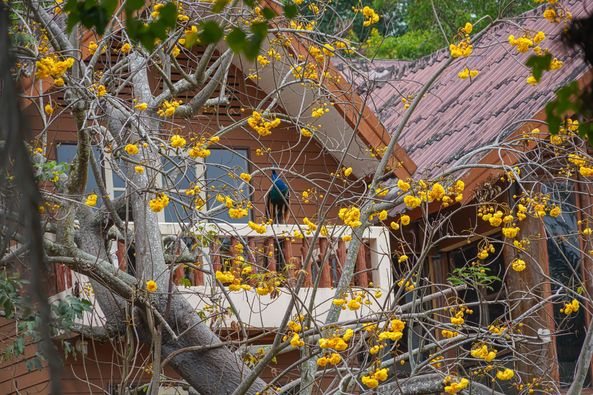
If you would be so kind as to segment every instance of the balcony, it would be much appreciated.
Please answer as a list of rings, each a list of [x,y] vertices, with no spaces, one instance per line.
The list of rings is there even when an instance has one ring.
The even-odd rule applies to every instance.
[[[334,288],[340,277],[342,265],[345,260],[349,243],[342,240],[341,235],[352,233],[349,227],[328,227],[328,237],[319,237],[312,247],[312,235],[306,235],[302,238],[290,237],[299,229],[297,225],[277,225],[267,226],[266,234],[258,234],[245,224],[205,224],[198,233],[207,236],[198,248],[200,252],[195,262],[191,266],[180,264],[174,271],[172,278],[197,311],[215,305],[220,309],[234,305],[242,322],[256,328],[264,328],[278,326],[292,297],[289,291],[295,283],[303,262],[311,247],[313,264],[305,276],[305,281],[297,296],[307,308],[314,293],[314,313],[317,320],[323,321],[334,296]],[[352,289],[370,288],[383,290],[377,302],[383,302],[393,281],[391,266],[389,234],[387,227],[373,226],[366,230],[363,237],[363,244],[357,256],[355,273],[352,283]],[[234,247],[238,242],[244,245],[243,257],[253,266],[253,273],[276,272],[282,275],[283,279],[277,294],[259,296],[254,290],[248,291],[228,292],[229,301],[217,288],[212,273],[226,268],[233,256]],[[57,278],[58,297],[72,292],[72,287],[85,288],[89,279],[71,272],[66,266],[58,265]],[[178,224],[163,223],[160,228],[164,238],[180,235],[182,230]],[[122,270],[127,270],[122,245],[112,251],[112,256]],[[365,314],[378,303],[373,304],[358,311],[343,311],[342,319],[355,319],[356,315]],[[228,327],[238,318],[232,316],[226,316],[220,319],[219,326]],[[313,283],[321,270],[319,285],[313,293]],[[325,257],[329,262],[320,269],[321,257]]]

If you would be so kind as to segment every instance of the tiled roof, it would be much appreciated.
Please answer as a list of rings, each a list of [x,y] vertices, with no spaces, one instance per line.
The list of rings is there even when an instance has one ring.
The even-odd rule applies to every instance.
[[[562,25],[552,24],[541,17],[543,11],[541,7],[513,19],[493,26],[475,43],[472,55],[466,59],[458,59],[438,78],[414,112],[400,138],[400,143],[418,167],[417,173],[426,174],[455,163],[465,154],[519,128],[518,121],[530,118],[541,110],[554,96],[555,90],[571,81],[579,79],[588,69],[578,52],[566,48],[560,40]],[[372,61],[363,65],[357,64],[356,73],[343,71],[354,84],[361,95],[369,94],[368,104],[373,108],[388,131],[393,132],[397,127],[405,111],[401,99],[417,92],[449,56],[449,49],[444,49],[412,63],[397,61]],[[508,44],[508,37],[511,33],[517,37],[525,30],[530,32],[545,31],[547,39],[539,45],[548,49],[566,64],[559,70],[546,73],[537,86],[530,86],[525,81],[531,72],[524,64],[530,53],[520,54]],[[563,2],[577,19],[593,12],[593,0],[574,0]],[[466,67],[479,70],[479,75],[474,79],[460,80],[457,74]]]

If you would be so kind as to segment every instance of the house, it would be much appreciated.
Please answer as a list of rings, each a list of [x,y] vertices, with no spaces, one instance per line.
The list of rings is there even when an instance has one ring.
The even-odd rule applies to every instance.
[[[502,276],[506,272],[506,284],[499,283],[479,299],[495,298],[501,290],[517,293],[526,300],[511,312],[503,306],[492,305],[483,310],[482,324],[494,323],[520,316],[538,301],[549,296],[558,289],[553,283],[565,281],[561,268],[574,267],[578,278],[585,281],[589,276],[591,260],[585,252],[573,253],[575,244],[583,249],[586,242],[568,237],[559,242],[553,241],[562,234],[578,234],[577,223],[585,218],[577,210],[590,211],[587,195],[588,187],[580,184],[569,186],[563,202],[571,207],[558,219],[530,220],[522,227],[524,234],[548,235],[534,241],[529,250],[531,266],[519,274],[509,267],[517,255],[504,241],[500,227],[485,225],[478,215],[482,193],[489,187],[510,191],[500,201],[512,207],[518,203],[512,196],[521,194],[520,190],[506,187],[499,179],[502,169],[494,169],[488,166],[504,164],[509,171],[517,159],[509,150],[501,149],[501,142],[510,141],[537,127],[545,134],[545,105],[555,98],[555,91],[573,81],[578,81],[581,86],[591,83],[592,72],[578,52],[568,49],[561,40],[562,24],[552,24],[540,17],[545,5],[515,18],[511,24],[503,23],[490,27],[474,45],[474,51],[467,60],[456,62],[437,79],[418,105],[398,141],[417,167],[414,179],[429,178],[458,166],[457,176],[466,183],[462,201],[469,207],[453,215],[448,233],[432,250],[427,267],[431,280],[436,284],[445,282],[455,269],[475,259],[485,235],[498,240],[496,258],[489,257],[486,263],[492,274]],[[407,62],[383,60],[358,63],[355,69],[342,68],[357,86],[357,93],[366,98],[387,130],[394,133],[420,87],[432,78],[449,56],[449,51],[444,49],[415,62]],[[524,351],[538,354],[535,363],[540,369],[520,365],[523,372],[547,372],[565,387],[572,382],[576,362],[591,318],[586,310],[569,319],[560,311],[562,305],[548,303],[545,310],[532,323],[529,333],[543,340],[542,344]],[[544,30],[547,38],[543,46],[565,63],[560,71],[546,73],[539,84],[531,87],[525,80],[531,74],[524,64],[530,53],[520,54],[508,43],[509,35],[533,34]],[[563,2],[576,19],[591,14],[586,1]],[[466,68],[480,72],[476,77],[461,81],[458,74]],[[474,291],[467,291],[462,298],[468,302],[479,300]],[[416,226],[422,225],[419,210],[408,214],[416,218]],[[530,296],[521,289],[535,290],[537,297]],[[433,205],[432,212],[443,210]],[[566,226],[561,232],[559,222]]]
[[[332,172],[341,171],[339,164],[352,168],[353,178],[365,179],[379,162],[367,152],[380,153],[406,113],[406,103],[413,101],[418,90],[449,57],[449,50],[443,50],[415,62],[387,61],[359,62],[352,71],[341,61],[326,65],[331,75],[341,70],[345,78],[328,80],[323,88],[338,99],[318,121],[319,126],[314,138],[303,138],[294,127],[281,123],[270,136],[254,139],[254,131],[244,124],[250,109],[256,108],[274,92],[278,78],[291,70],[291,63],[275,62],[259,70],[259,79],[249,79],[252,68],[260,67],[236,56],[228,69],[224,91],[216,90],[211,98],[225,97],[229,104],[207,108],[191,119],[179,121],[182,129],[172,132],[189,138],[195,130],[208,137],[222,128],[232,130],[210,147],[211,154],[195,168],[188,169],[190,183],[179,186],[180,192],[191,188],[191,183],[201,177],[218,188],[225,186],[233,190],[248,189],[254,213],[265,213],[265,196],[271,185],[270,170],[279,169],[296,197],[315,188],[306,180],[315,179],[320,188],[330,185]],[[542,20],[540,8],[518,17],[515,24],[493,25],[475,44],[472,56],[446,70],[424,96],[402,133],[390,165],[396,179],[430,177],[447,168],[468,163],[495,164],[502,161],[497,152],[483,149],[477,156],[472,153],[498,139],[510,139],[543,119],[544,104],[553,99],[555,90],[571,81],[590,82],[591,74],[578,53],[565,50],[558,37],[560,27]],[[284,270],[288,282],[292,281],[307,250],[307,238],[292,237],[304,219],[315,216],[321,198],[311,191],[312,199],[290,199],[291,222],[270,226],[260,235],[245,224],[247,219],[259,222],[257,215],[238,222],[223,214],[218,219],[228,222],[208,224],[202,230],[212,235],[203,248],[202,264],[214,271],[223,269],[236,244],[245,243],[259,255],[249,258],[270,269]],[[434,284],[445,283],[453,270],[475,256],[480,240],[469,239],[462,229],[475,228],[479,234],[496,237],[501,229],[489,227],[476,217],[480,190],[501,172],[497,169],[475,166],[461,175],[466,185],[463,202],[468,208],[455,213],[450,237],[432,247],[426,264],[427,274]],[[107,340],[98,343],[67,333],[67,344],[86,356],[67,355],[63,381],[65,393],[110,392],[119,383],[125,368],[135,385],[145,385],[150,374],[134,366],[127,367],[121,344]],[[539,371],[546,371],[561,383],[569,383],[588,316],[582,309],[568,328],[570,335],[550,335],[559,324],[554,318],[557,308],[551,304],[536,318],[529,334],[544,340],[525,352],[538,353]],[[354,285],[363,288],[376,287],[389,291],[398,267],[390,259],[401,252],[387,226],[376,224],[365,233],[363,250],[358,257]],[[74,117],[61,105],[60,89],[44,85],[40,92],[50,93],[58,105],[47,121],[33,103],[26,108],[35,133],[47,139],[47,157],[58,162],[72,159],[76,127]],[[522,30],[546,32],[548,48],[564,62],[562,69],[546,74],[538,86],[525,85],[528,72],[524,65],[525,55],[517,56],[506,42],[508,35]],[[242,321],[248,324],[252,335],[263,334],[259,343],[269,342],[272,335],[265,332],[279,323],[290,295],[256,297],[253,292],[230,295]],[[551,294],[551,286],[542,281],[541,271],[553,275],[557,245],[540,240],[530,246],[531,257],[542,269],[531,266],[520,274],[510,272],[505,286],[499,282],[492,294],[506,288],[520,290],[526,283],[534,286],[541,299]],[[23,357],[3,363],[0,387],[3,393],[44,393],[48,384],[47,369],[28,372],[25,361],[35,356],[36,344],[28,344]],[[337,225],[315,245],[315,255],[324,256],[332,239],[331,264],[323,266],[315,302],[320,311],[329,306],[348,244],[336,238],[348,229]],[[205,296],[212,282],[207,275],[190,267],[178,266],[174,272],[174,281],[187,288],[190,300],[203,312],[212,304]],[[160,213],[162,235],[171,238],[174,253],[183,249],[184,236],[196,241],[182,225],[190,214],[182,204],[173,203]],[[282,93],[274,106],[274,112],[288,116],[298,115],[317,102],[297,83]],[[60,296],[75,292],[87,292],[87,279],[58,264],[49,283]],[[107,189],[114,198],[126,190],[117,159],[108,152],[97,152]],[[133,251],[124,243],[113,243],[113,261],[122,270],[133,271]],[[510,266],[515,254],[501,243],[497,255],[489,264],[499,275]],[[232,318],[223,316],[212,324],[227,340],[240,337]],[[298,353],[291,352],[279,357],[278,363],[266,371],[264,378],[269,379],[298,360]],[[192,53],[182,52],[176,59],[179,64],[191,66],[202,50],[196,46]],[[504,306],[493,305],[481,313],[493,322],[506,314]],[[228,170],[255,173],[248,187],[228,174]],[[420,212],[410,211],[412,235],[421,236]],[[567,2],[575,18],[587,13],[584,1]],[[307,275],[306,285],[299,296],[307,300],[317,269],[316,265]],[[461,82],[457,74],[465,67],[479,70],[478,76]],[[123,55],[114,50],[99,58],[107,65],[117,61]],[[14,322],[5,322],[1,331],[8,340],[14,335]],[[296,40],[292,51],[304,57],[309,56],[306,46]],[[215,203],[216,195],[208,190],[199,192],[208,206]],[[460,294],[467,303],[477,300],[476,291],[468,290]],[[101,327],[101,314],[85,316],[85,321]],[[527,221],[532,230],[545,232],[541,221]],[[34,96],[40,93],[35,83],[25,88],[25,93]],[[163,86],[157,72],[149,75],[154,86]],[[514,314],[525,312],[534,304],[527,300]],[[173,70],[171,82],[182,80],[183,75]],[[164,166],[176,177],[174,160]],[[88,192],[97,191],[96,179],[87,185]],[[285,378],[299,377],[296,367]],[[139,350],[137,358],[147,358],[146,350]],[[273,156],[264,154],[268,147],[278,153]],[[504,158],[506,166],[512,166],[512,158]],[[275,242],[278,235],[285,237],[282,243]],[[363,185],[353,184],[353,193]],[[127,90],[122,97],[132,99]],[[586,266],[590,260],[581,258]]]

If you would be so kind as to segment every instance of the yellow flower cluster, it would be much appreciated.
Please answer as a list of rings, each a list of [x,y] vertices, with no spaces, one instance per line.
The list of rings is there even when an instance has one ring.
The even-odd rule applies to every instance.
[[[389,340],[396,341],[400,340],[403,336],[403,331],[405,327],[405,322],[398,319],[392,319],[389,324],[389,328],[383,331],[378,334],[378,339],[381,341]]]
[[[380,19],[380,17],[376,12],[375,10],[370,7],[366,6],[364,6],[362,10],[362,13],[364,17],[363,26],[367,27],[372,25],[378,23]]]
[[[505,369],[501,371],[497,371],[496,375],[497,379],[504,381],[506,381],[512,379],[515,375],[515,374],[514,370],[507,368],[505,368]]]
[[[178,100],[171,100],[173,101],[164,100],[162,104],[160,109],[157,112],[158,115],[162,117],[172,117],[175,113],[177,109],[182,103],[182,101]]]
[[[450,320],[451,324],[459,326],[463,325],[465,322],[464,316],[465,314],[469,314],[469,315],[473,314],[473,310],[470,309],[464,306],[460,306],[458,309],[452,308],[450,309],[451,313],[455,313],[450,317]]]
[[[99,97],[102,97],[106,95],[107,94],[107,90],[105,86],[101,84],[94,84],[90,86],[89,90],[95,94]]]
[[[348,347],[348,341],[353,337],[354,333],[352,329],[348,329],[341,335],[337,335],[330,338],[325,338],[323,337],[319,339],[318,344],[321,349],[332,349],[336,351],[345,351]]]
[[[455,394],[463,390],[469,386],[469,380],[465,378],[460,379],[462,380],[457,381],[453,381],[453,379],[449,376],[447,376],[444,381],[445,387],[444,386],[444,391],[449,394]]]
[[[86,205],[92,207],[96,206],[98,197],[96,194],[92,193],[93,194],[89,194],[86,199],[85,202]]]
[[[326,356],[323,356],[317,359],[317,365],[320,367],[324,368],[329,365],[334,366],[338,365],[342,360],[340,354],[334,352]]]
[[[157,196],[149,201],[149,206],[152,212],[157,212],[157,213],[161,211],[166,207],[168,206],[169,202],[169,198],[166,194],[162,193],[158,193]]]
[[[513,270],[517,272],[521,272],[526,269],[526,264],[524,260],[520,259],[516,258],[518,259],[513,260],[511,265]]]
[[[485,344],[481,344],[483,345],[473,348],[470,352],[471,356],[478,359],[482,359],[487,362],[491,362],[496,357],[497,353],[498,352],[494,349],[489,349],[487,345]]]
[[[339,211],[338,216],[346,225],[352,227],[350,228],[355,228],[360,226],[363,224],[360,220],[360,209],[353,206],[348,208],[341,208]]]
[[[171,136],[170,141],[171,147],[176,148],[181,148],[185,147],[187,143],[186,139],[179,135],[175,134],[176,135]]]
[[[449,48],[451,56],[454,58],[465,57],[469,57],[473,51],[473,47],[470,43],[469,37],[456,44],[450,44]]]
[[[387,367],[375,370],[372,374],[362,376],[361,380],[363,384],[369,388],[376,388],[380,382],[387,380],[389,371]]]
[[[405,279],[400,279],[397,283],[398,287],[404,287],[404,288],[406,292],[410,292],[414,290],[415,288],[415,284],[411,281],[409,280],[404,282]]]
[[[464,80],[468,78],[475,78],[479,73],[479,71],[475,69],[470,70],[468,67],[465,67],[462,71],[458,73],[458,76],[459,78]]]
[[[266,233],[266,223],[263,223],[259,224],[254,222],[250,220],[249,222],[248,220],[248,226],[253,230],[259,234],[263,234]]]
[[[580,305],[579,301],[576,299],[572,299],[572,301],[568,303],[565,304],[563,308],[560,309],[560,312],[564,314],[569,315],[578,312]]]
[[[312,109],[311,116],[314,118],[319,118],[329,112],[329,109],[326,104],[322,104],[320,107],[314,108]]]
[[[65,59],[61,61],[55,56],[49,56],[43,58],[36,62],[36,71],[35,76],[38,78],[49,78],[47,77],[59,78],[63,76],[66,72],[69,69],[73,66],[75,59],[70,57]]]
[[[254,130],[262,137],[270,135],[273,129],[279,126],[282,121],[277,117],[270,121],[266,120],[262,115],[262,114],[256,111],[253,111],[251,116],[247,120],[248,125]]]
[[[443,329],[441,332],[442,336],[447,339],[455,337],[459,335],[459,332]]]

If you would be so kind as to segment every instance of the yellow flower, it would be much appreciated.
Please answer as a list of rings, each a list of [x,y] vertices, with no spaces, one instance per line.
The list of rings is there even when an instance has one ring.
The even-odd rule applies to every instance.
[[[413,209],[421,205],[421,199],[412,195],[408,195],[404,197],[404,202],[408,208]]]
[[[305,137],[309,138],[312,137],[313,133],[309,129],[305,128],[301,128],[300,130],[300,134]]]
[[[185,138],[184,138],[179,135],[172,135],[170,139],[171,146],[174,148],[181,148],[185,147],[186,143],[187,143]]]
[[[503,227],[502,230],[503,235],[507,238],[515,238],[520,230],[520,228],[518,227]]]
[[[410,188],[411,187],[409,183],[404,181],[400,179],[397,183],[398,188],[404,192],[407,192]]]
[[[538,31],[533,38],[534,43],[538,44],[543,41],[546,37],[544,32],[542,31]]]
[[[88,48],[91,55],[95,53],[98,48],[98,44],[94,41],[90,41],[88,45]]]
[[[242,173],[241,172],[240,177],[243,181],[247,182],[247,183],[251,181],[251,177],[252,178],[250,174],[246,173]]]
[[[459,392],[468,387],[469,383],[469,379],[463,378],[458,382],[449,382],[444,388],[445,392],[449,394],[455,394]]]
[[[378,380],[372,377],[368,376],[362,376],[361,380],[363,384],[369,388],[375,388],[377,387],[379,383]]]
[[[548,8],[544,11],[543,16],[546,20],[547,20],[552,23],[556,23],[560,20],[558,20],[556,11],[552,8]]]
[[[143,166],[137,165],[134,168],[135,172],[139,174],[143,174],[145,170]]]
[[[124,148],[125,151],[130,155],[134,155],[138,154],[139,150],[138,146],[134,144],[127,144]]]
[[[463,28],[461,29],[464,33],[470,35],[473,29],[473,25],[471,23],[467,22]]]
[[[395,231],[399,230],[400,229],[400,225],[397,223],[393,221],[390,223],[390,227]]]
[[[64,86],[64,82],[63,78],[56,78],[54,81],[54,85],[57,87],[61,87]]]
[[[214,144],[219,142],[220,141],[220,137],[218,136],[214,136],[210,137],[209,141]]]
[[[549,215],[555,218],[559,216],[561,214],[561,210],[559,206],[556,206],[550,210]]]
[[[47,115],[52,115],[54,111],[54,109],[49,103],[45,105],[44,110]]]
[[[257,58],[257,62],[263,67],[267,66],[270,62],[268,58],[266,56],[262,55],[258,55]]]
[[[131,44],[126,42],[127,43],[124,43],[120,49],[121,54],[122,53],[127,54],[131,51],[132,47]]]
[[[167,195],[163,193],[159,193],[155,198],[149,201],[149,205],[150,209],[154,212],[158,212],[162,211],[165,207],[167,207],[169,203],[169,199]]]
[[[501,371],[497,371],[496,376],[499,380],[503,380],[504,381],[512,379],[514,377],[515,373],[512,369],[505,368],[505,369]]]
[[[565,304],[563,308],[559,310],[561,311],[560,312],[565,314],[568,315],[578,312],[580,305],[579,301],[576,299],[574,299],[570,302]]]
[[[347,167],[349,168],[345,168],[343,172],[344,174],[344,176],[349,177],[352,173],[352,167]]]
[[[356,207],[352,207],[348,208],[341,208],[338,214],[339,218],[343,220],[345,224],[353,228],[359,227],[362,223],[360,220],[360,210]]]
[[[467,67],[462,70],[462,71],[458,73],[458,77],[461,79],[474,78],[479,74],[479,71],[475,69],[471,70]]]
[[[342,241],[347,242],[351,241],[352,240],[352,236],[350,235],[344,235],[341,237]]]
[[[85,202],[86,205],[92,207],[96,206],[98,197],[96,194],[92,193],[93,194],[89,194],[86,199]]]
[[[357,310],[361,307],[361,303],[356,299],[352,299],[348,302],[347,307],[351,310]]]
[[[146,287],[147,291],[152,293],[156,291],[157,291],[158,287],[156,282],[152,280],[148,280],[146,283]]]
[[[262,223],[263,224],[258,224],[252,221],[248,221],[248,226],[252,229],[259,234],[263,234],[266,233],[266,224]]]
[[[405,226],[409,224],[410,222],[410,217],[407,215],[402,215],[400,219],[401,224]]]
[[[380,16],[370,7],[366,6],[362,8],[362,13],[364,17],[363,26],[367,27],[378,22],[379,22]]]
[[[143,111],[147,109],[148,105],[148,104],[143,102],[135,105],[134,108],[138,110]]]
[[[524,260],[518,259],[514,259],[516,260],[513,260],[511,265],[514,271],[515,270],[516,272],[520,272],[526,269],[526,264]]]
[[[279,127],[281,120],[277,117],[270,121],[264,118],[261,113],[257,111],[253,111],[251,116],[247,120],[247,124],[254,130],[262,137],[270,135],[273,128]]]
[[[291,346],[295,348],[303,347],[304,346],[304,342],[300,337],[298,333],[294,333],[293,336],[290,341]]]
[[[528,77],[527,78],[526,80],[527,84],[534,86],[537,85],[538,82],[536,78],[532,75]]]

